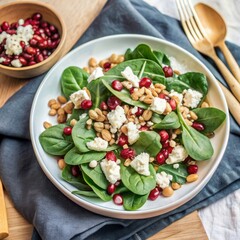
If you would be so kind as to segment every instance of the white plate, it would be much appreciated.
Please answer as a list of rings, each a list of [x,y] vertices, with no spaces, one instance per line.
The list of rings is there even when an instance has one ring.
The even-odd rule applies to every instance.
[[[50,99],[55,98],[61,94],[60,87],[60,77],[64,69],[71,65],[82,67],[87,66],[88,58],[93,57],[99,60],[107,58],[113,53],[120,54],[124,54],[127,48],[134,48],[141,43],[146,43],[156,50],[160,50],[173,57],[180,63],[186,66],[189,70],[202,72],[207,76],[209,83],[209,90],[208,99],[212,105],[222,110],[228,114],[227,105],[223,94],[211,72],[196,58],[185,50],[169,42],[152,37],[141,35],[131,35],[115,35],[102,38],[89,42],[80,46],[68,54],[55,65],[47,74],[39,88],[35,96],[32,107],[30,119],[30,128],[33,147],[39,163],[46,175],[59,190],[70,199],[81,206],[96,213],[116,218],[137,219],[156,216],[170,211],[182,205],[194,197],[207,184],[220,162],[225,150],[228,141],[229,131],[229,120],[228,115],[225,123],[216,132],[216,136],[211,141],[213,145],[215,152],[212,158],[208,161],[199,163],[199,180],[193,183],[183,185],[181,189],[174,192],[173,196],[169,198],[160,197],[154,201],[149,201],[140,209],[136,211],[127,211],[111,202],[103,202],[94,198],[81,197],[75,196],[71,192],[77,189],[61,179],[61,172],[58,167],[56,159],[44,152],[39,142],[39,136],[44,129],[43,124],[44,121],[55,123],[52,117],[47,114],[49,110],[47,104]]]

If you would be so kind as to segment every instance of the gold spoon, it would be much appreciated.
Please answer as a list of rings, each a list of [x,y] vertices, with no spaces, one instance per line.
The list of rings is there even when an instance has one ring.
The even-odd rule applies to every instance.
[[[213,45],[215,47],[219,47],[223,53],[230,68],[237,81],[240,82],[240,70],[238,65],[236,61],[227,47],[225,43],[225,40],[227,32],[226,24],[221,15],[212,8],[202,3],[199,3],[194,7],[205,30],[206,35],[205,36]]]

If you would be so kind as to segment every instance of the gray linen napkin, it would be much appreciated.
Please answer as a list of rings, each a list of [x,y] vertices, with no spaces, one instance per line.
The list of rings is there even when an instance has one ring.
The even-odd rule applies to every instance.
[[[231,132],[226,152],[215,174],[205,188],[193,199],[184,205],[168,213],[154,218],[138,220],[125,220],[109,218],[92,213],[75,204],[60,193],[48,179],[40,168],[35,157],[30,140],[29,131],[29,117],[32,101],[35,93],[44,76],[44,75],[35,78],[13,96],[0,111],[0,176],[8,193],[13,201],[15,206],[26,219],[33,224],[36,230],[33,235],[33,239],[59,240],[74,239],[110,239],[145,239],[154,234],[178,219],[195,210],[208,205],[227,195],[240,187],[240,152],[238,148],[240,143],[240,137],[239,127],[231,117]],[[216,77],[224,83],[222,78],[211,61],[205,58],[193,49],[182,30],[179,21],[162,14],[154,8],[139,0],[109,0],[101,13],[84,35],[78,42],[75,47],[90,40],[113,34],[132,33],[150,35],[171,41],[186,49],[203,61]],[[228,47],[240,63],[239,47],[229,43]]]

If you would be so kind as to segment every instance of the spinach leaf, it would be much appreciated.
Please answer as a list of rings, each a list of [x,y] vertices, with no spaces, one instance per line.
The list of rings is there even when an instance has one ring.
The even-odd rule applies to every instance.
[[[83,177],[81,175],[77,177],[74,177],[71,173],[71,166],[68,165],[63,169],[62,174],[62,178],[67,182],[71,184],[80,190],[87,191],[91,190],[91,188],[87,185],[83,179]]]
[[[153,113],[151,120],[152,122],[156,124],[161,122],[163,118],[163,117],[158,114],[154,112]]]
[[[179,108],[177,109],[179,118],[182,128],[182,141],[185,148],[189,155],[194,159],[198,161],[207,160],[211,158],[214,152],[213,148],[210,141],[207,137],[191,127],[186,124],[180,112]]]
[[[47,152],[49,154],[59,156],[65,155],[70,149],[74,147],[74,144],[71,136],[66,135],[63,133],[63,129],[69,125],[63,124],[58,124],[47,129],[43,132],[40,134],[39,139],[40,143],[42,146],[45,152]]]
[[[104,201],[109,201],[111,200],[111,196],[107,194],[106,190],[104,190],[98,186],[98,185],[94,183],[94,181],[83,172],[83,177],[85,181],[92,189],[96,194],[98,197]]]
[[[90,168],[88,163],[86,164],[82,164],[81,167],[82,171],[98,186],[101,188],[106,190],[109,184],[109,183],[106,178],[99,164],[94,168]]]
[[[164,64],[170,66],[171,64],[170,60],[167,55],[162,52],[158,51],[153,51],[153,52],[155,56],[158,60],[158,61],[160,64],[160,65]]]
[[[132,146],[132,148],[134,148],[137,154],[144,152],[148,153],[150,156],[154,156],[155,157],[159,151],[160,151],[162,146],[160,142],[160,138],[159,134],[153,131],[143,131],[139,133],[139,138],[136,143],[135,142]]]
[[[68,118],[67,123],[71,124],[70,123],[72,119],[74,119],[78,121],[80,116],[81,115],[87,112],[85,111],[87,110],[79,109],[73,109],[73,111],[70,117]]]
[[[72,130],[72,135],[73,141],[79,152],[84,153],[84,152],[88,152],[91,151],[87,148],[86,143],[93,140],[96,137],[95,132],[93,129],[88,130],[87,128],[86,130],[86,121],[88,120],[88,116],[84,118],[80,119],[75,125]]]
[[[106,153],[107,152],[99,152],[91,151],[83,153],[80,153],[76,147],[74,147],[65,155],[64,159],[67,164],[74,165],[79,165],[84,163],[88,163],[92,161],[92,160],[96,160],[97,161],[103,159]]]
[[[64,94],[67,98],[73,93],[79,90],[87,85],[87,80],[89,76],[89,74],[80,68],[75,66],[70,66],[63,71],[60,81],[62,90]]]
[[[126,90],[124,89],[121,91],[117,91],[112,88],[105,80],[102,80],[103,83],[108,90],[114,95],[122,101],[130,105],[135,106],[142,107],[140,108],[147,109],[148,107],[149,106],[144,103],[140,101],[134,101],[131,97],[130,93]]]
[[[98,196],[95,192],[91,191],[77,190],[79,191],[72,191],[72,194],[83,196],[90,197],[94,197],[98,198]]]
[[[149,194],[142,195],[138,195],[130,192],[126,192],[122,194],[123,200],[123,206],[125,210],[128,210],[133,211],[138,209],[142,207],[145,203],[147,201],[148,197]]]
[[[150,191],[155,187],[156,183],[156,176],[155,171],[152,165],[150,163],[149,168],[151,174],[152,175],[148,176],[141,175],[134,170],[131,166],[127,167],[126,167],[123,165],[121,165],[121,171],[122,181],[126,188],[127,188],[132,192],[138,195],[142,195],[149,194]]]
[[[173,165],[165,164],[159,166],[157,172],[158,173],[162,172],[163,171],[173,176],[173,178],[172,182],[176,182],[180,184],[185,184],[186,182],[186,177],[188,176],[187,167],[185,164],[179,163],[179,168],[175,169],[174,167],[173,169]]]
[[[202,130],[202,133],[208,133],[212,132],[218,128],[224,121],[226,118],[226,114],[222,111],[216,108],[210,107],[208,108],[198,108],[193,110],[197,115],[198,117],[197,122],[201,123],[203,124],[205,128],[203,132]]]
[[[115,189],[114,194],[126,192],[130,191],[122,184],[122,181],[118,187],[117,185],[116,191]]]
[[[177,115],[175,112],[171,112],[171,113],[165,116],[162,121],[154,125],[153,126],[154,129],[176,129],[180,127],[180,123]]]

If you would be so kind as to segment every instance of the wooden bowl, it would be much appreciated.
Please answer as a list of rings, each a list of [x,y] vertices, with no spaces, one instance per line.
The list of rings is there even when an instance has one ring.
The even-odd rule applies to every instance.
[[[63,20],[57,12],[50,6],[46,3],[42,3],[38,1],[31,1],[26,0],[22,1],[15,1],[11,3],[4,5],[0,6],[0,25],[3,21],[7,21],[10,23],[18,21],[20,19],[25,19],[31,17],[33,13],[38,12],[42,14],[44,20],[56,26],[59,32],[61,38],[58,46],[52,54],[48,58],[41,62],[31,66],[22,67],[18,68],[6,66],[0,64],[0,72],[6,75],[17,78],[30,78],[39,75],[43,73],[53,66],[54,63],[61,57],[66,37],[66,28],[65,24]]]

